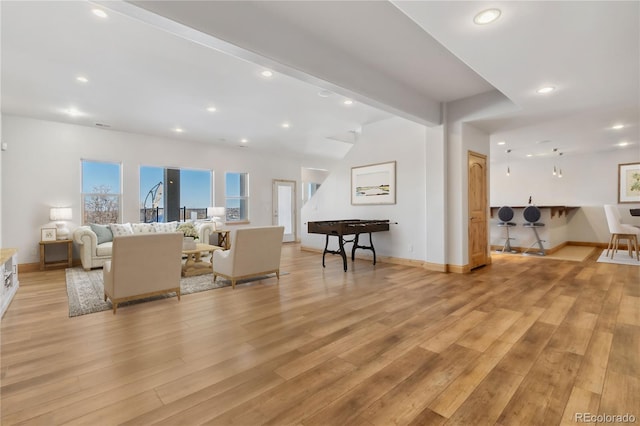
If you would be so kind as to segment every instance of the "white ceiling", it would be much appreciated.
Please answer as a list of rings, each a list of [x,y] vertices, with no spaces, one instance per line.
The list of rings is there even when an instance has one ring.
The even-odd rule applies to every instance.
[[[286,152],[300,156],[342,157],[350,148],[363,124],[398,115],[429,125],[439,122],[440,104],[497,89],[515,104],[512,112],[475,123],[491,133],[492,149],[497,141],[504,140],[515,156],[547,155],[554,146],[570,155],[612,149],[623,140],[630,143],[630,156],[638,156],[640,87],[639,2],[491,2],[381,1],[337,2],[222,2],[2,2],[2,112],[90,126],[103,122],[112,129],[236,147],[246,137],[248,149]],[[492,25],[478,26],[471,22],[475,13],[489,6],[502,9],[502,17]],[[556,91],[543,97],[534,92],[545,83],[558,87]],[[97,4],[110,14],[102,20],[90,12]],[[72,106],[86,115],[72,118],[64,112]],[[276,72],[270,80],[259,76],[265,66]],[[614,132],[609,127],[620,121],[627,127]],[[330,89],[332,96],[318,97],[320,89]],[[357,102],[347,107],[341,102],[348,96]],[[88,84],[75,81],[77,75],[87,76]],[[205,111],[210,104],[217,107],[215,114]],[[279,126],[285,121],[292,123],[288,130]]]

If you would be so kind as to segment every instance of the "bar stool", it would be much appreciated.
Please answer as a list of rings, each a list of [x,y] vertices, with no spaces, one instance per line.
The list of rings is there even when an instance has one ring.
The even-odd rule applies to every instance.
[[[498,227],[503,227],[506,229],[506,233],[505,242],[503,246],[502,250],[496,250],[497,252],[506,253],[516,253],[516,250],[513,249],[510,244],[510,240],[515,239],[510,237],[510,228],[516,226],[516,223],[510,221],[514,218],[514,211],[511,207],[507,206],[502,206],[498,211],[498,216],[499,220]]]
[[[530,205],[525,208],[523,212],[524,219],[527,221],[523,226],[523,227],[532,229],[534,233],[536,239],[523,253],[523,255],[534,255],[545,256],[545,250],[542,243],[546,240],[541,240],[538,233],[537,228],[546,226],[544,225],[546,224],[538,222],[541,216],[540,210],[537,206]],[[539,251],[530,253],[529,250],[536,244],[538,245]]]

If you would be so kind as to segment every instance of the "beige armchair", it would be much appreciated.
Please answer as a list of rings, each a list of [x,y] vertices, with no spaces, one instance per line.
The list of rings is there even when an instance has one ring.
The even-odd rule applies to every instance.
[[[236,230],[230,250],[218,250],[213,253],[213,277],[214,283],[218,275],[230,279],[234,289],[237,280],[258,276],[274,272],[279,280],[281,251],[284,229],[281,225],[265,227],[241,228]]]
[[[120,236],[113,238],[112,259],[104,262],[103,273],[105,302],[109,297],[113,306],[113,313],[116,313],[118,304],[127,301],[175,291],[180,301],[181,256],[183,233],[150,233],[144,234]]]

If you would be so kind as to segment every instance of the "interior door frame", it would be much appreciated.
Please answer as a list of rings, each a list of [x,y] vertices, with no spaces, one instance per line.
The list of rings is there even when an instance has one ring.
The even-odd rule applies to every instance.
[[[292,221],[293,219],[291,239],[287,239],[287,233],[283,237],[283,242],[297,242],[297,236],[298,218],[297,209],[297,183],[295,180],[277,179],[272,179],[272,225],[278,225],[278,194],[277,192],[278,184],[284,183],[292,186]]]

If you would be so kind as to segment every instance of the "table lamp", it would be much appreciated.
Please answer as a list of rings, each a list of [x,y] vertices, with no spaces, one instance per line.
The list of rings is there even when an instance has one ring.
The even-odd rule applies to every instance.
[[[215,224],[215,229],[219,229],[224,226],[225,209],[224,207],[207,207],[207,217],[211,219]]]
[[[69,230],[66,226],[66,221],[70,221],[72,218],[72,208],[59,208],[55,207],[50,209],[50,220],[56,221],[56,228],[57,226],[56,234],[58,240],[64,240],[68,239],[69,235]]]

